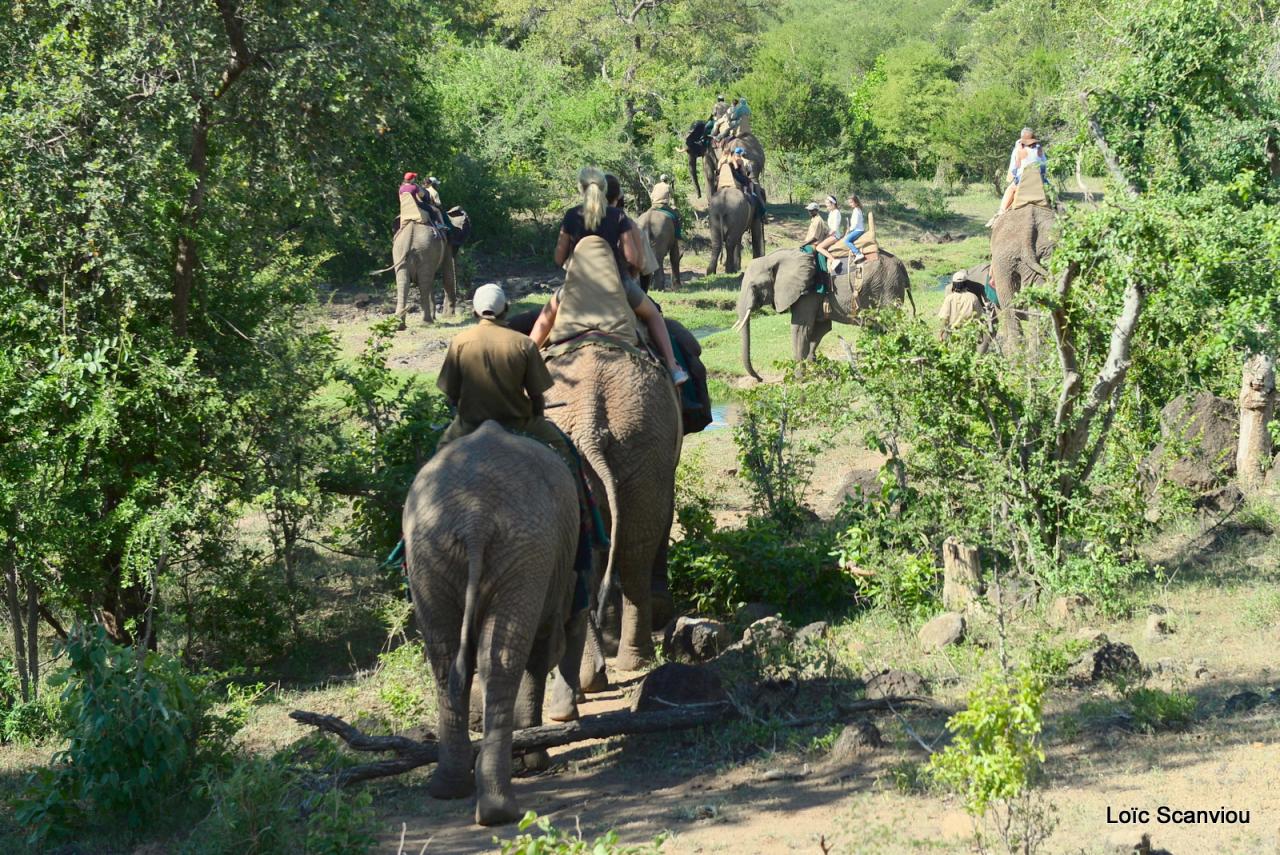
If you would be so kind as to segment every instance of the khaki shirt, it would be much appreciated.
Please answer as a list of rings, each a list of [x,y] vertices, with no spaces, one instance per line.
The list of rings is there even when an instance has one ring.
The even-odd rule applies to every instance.
[[[651,205],[655,207],[671,205],[671,187],[669,183],[665,182],[660,182],[655,184],[650,192],[651,200]]]
[[[554,384],[540,353],[531,339],[492,319],[482,318],[477,325],[458,334],[450,343],[437,383],[439,389],[457,404],[458,418],[473,425],[492,419],[508,427],[522,425],[534,415],[530,395],[542,394]]]
[[[410,193],[401,193],[399,196],[399,215],[402,223],[415,222],[423,222],[423,218],[419,207],[415,198]]]
[[[818,216],[811,216],[807,233],[805,237],[804,244],[816,244],[828,236],[829,230],[826,223],[822,217]]]
[[[957,291],[949,287],[938,313],[944,330],[953,328],[981,314],[981,301],[976,295],[969,291]]]

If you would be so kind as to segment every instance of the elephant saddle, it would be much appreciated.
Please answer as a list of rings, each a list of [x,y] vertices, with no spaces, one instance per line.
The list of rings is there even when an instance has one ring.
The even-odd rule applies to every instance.
[[[1021,174],[1010,210],[1030,205],[1037,205],[1047,207],[1049,203],[1045,193],[1044,184],[1038,167],[1023,170]]]

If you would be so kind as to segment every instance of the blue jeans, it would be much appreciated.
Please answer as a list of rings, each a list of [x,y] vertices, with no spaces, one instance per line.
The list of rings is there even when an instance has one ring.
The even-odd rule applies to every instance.
[[[865,233],[865,229],[850,230],[842,239],[841,243],[849,248],[850,252],[856,257],[864,256],[860,249],[856,246],[854,242]]]

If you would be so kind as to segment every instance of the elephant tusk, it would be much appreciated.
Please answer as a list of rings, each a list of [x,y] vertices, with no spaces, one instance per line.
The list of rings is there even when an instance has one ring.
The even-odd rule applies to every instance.
[[[743,316],[733,325],[732,330],[735,332],[740,332],[741,330],[749,320],[749,314]]]

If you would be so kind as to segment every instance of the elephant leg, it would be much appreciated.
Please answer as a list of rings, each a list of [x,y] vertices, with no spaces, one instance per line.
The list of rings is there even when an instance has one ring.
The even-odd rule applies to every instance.
[[[528,647],[518,643],[515,632],[501,632],[492,626],[481,632],[481,636],[490,635],[489,649],[479,662],[480,675],[484,686],[484,735],[476,762],[475,778],[477,791],[476,820],[478,824],[488,826],[513,822],[520,817],[511,780],[513,768],[512,739],[516,698],[523,671],[518,654],[513,656],[512,652]]]
[[[671,281],[671,290],[678,290],[681,283],[680,268],[679,264],[680,258],[679,246],[677,241],[673,241],[670,253]]]
[[[433,323],[435,319],[434,286],[435,270],[432,269],[419,277],[419,285],[424,323],[429,324]]]
[[[460,630],[461,614],[451,621],[444,621],[445,626],[426,623],[420,616],[420,626],[432,628],[426,645],[436,687],[440,756],[431,778],[428,789],[431,796],[442,799],[455,799],[469,797],[474,791],[475,780],[473,770],[474,757],[468,730],[468,722],[472,691],[472,674],[467,674],[458,696],[452,696],[448,690],[449,669],[457,654],[457,638]],[[453,629],[452,641],[448,634]]]
[[[751,235],[752,253],[753,258],[758,258],[764,255],[764,226],[762,217],[758,215],[752,217],[752,222],[750,230]]]
[[[442,263],[442,284],[444,293],[443,314],[447,317],[455,316],[457,308],[456,267],[453,254],[446,246]]]
[[[725,269],[726,273],[738,273],[741,269],[741,234],[736,239],[729,241],[726,248],[726,260]]]
[[[550,684],[545,700],[546,717],[559,722],[576,720],[579,716],[577,705],[581,701],[580,670],[587,639],[589,609],[583,609],[569,621],[565,628],[566,646],[565,653],[550,676]]]
[[[669,537],[663,539],[660,545],[658,554],[653,564],[650,587],[651,591],[652,627],[654,631],[664,629],[675,615],[673,599],[669,590],[668,563]]]
[[[593,615],[589,611],[584,636],[584,646],[579,667],[579,685],[583,693],[598,693],[608,689],[608,681],[603,641]]]
[[[516,697],[514,715],[514,727],[519,729],[542,725],[544,700],[547,674],[553,664],[550,660],[549,639],[539,638],[535,642],[525,667]],[[513,758],[514,767],[519,772],[538,772],[547,769],[551,762],[548,753],[542,749],[526,751],[521,757]]]
[[[721,253],[722,244],[723,240],[717,223],[714,220],[711,224],[711,238],[710,261],[706,274],[711,275],[717,273],[718,260]]]
[[[407,305],[409,288],[412,278],[408,266],[411,262],[406,258],[398,262],[395,275],[397,288],[396,303],[396,316],[398,320],[398,329],[402,330],[406,328]]]

